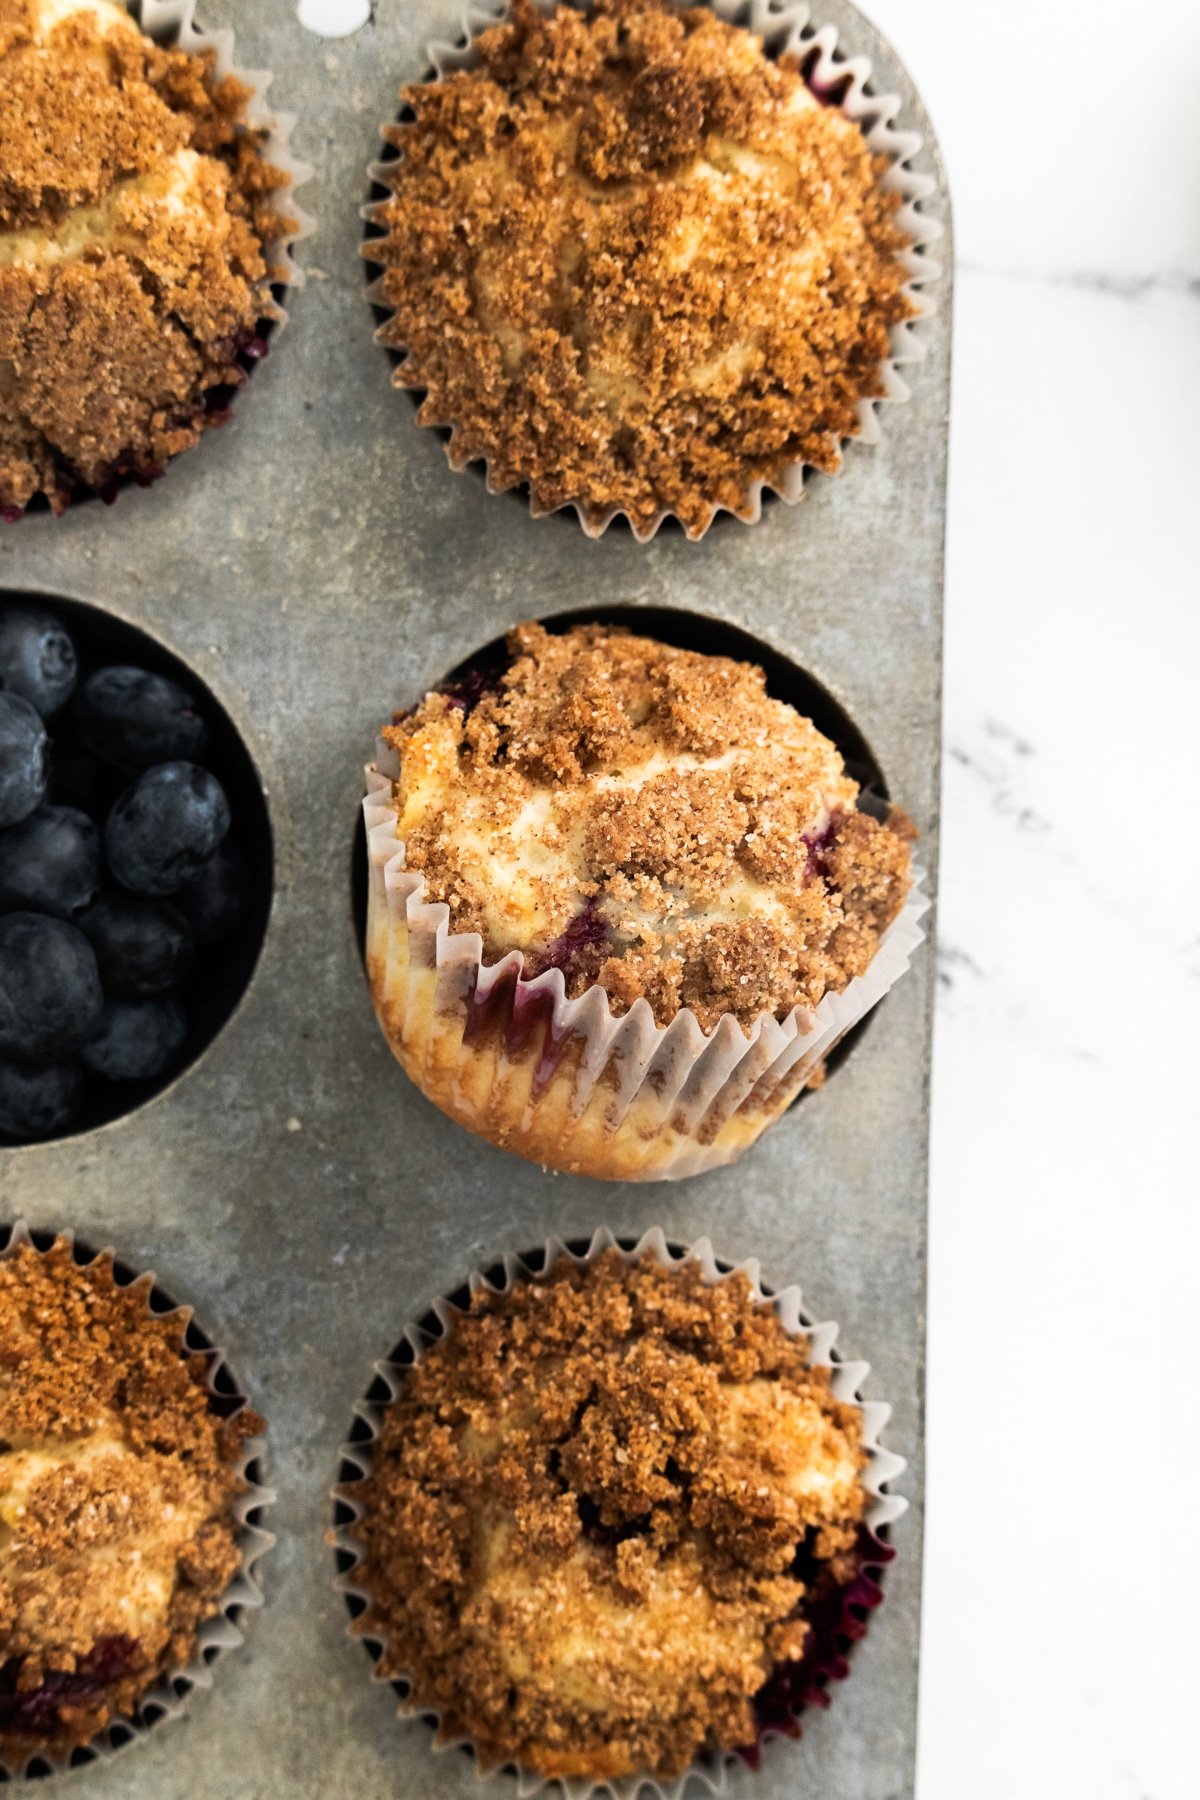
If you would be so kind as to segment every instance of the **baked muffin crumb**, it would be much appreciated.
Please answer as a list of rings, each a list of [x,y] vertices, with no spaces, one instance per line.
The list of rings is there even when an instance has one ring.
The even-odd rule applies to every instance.
[[[259,350],[258,325],[271,313],[270,283],[280,276],[263,249],[292,226],[275,207],[286,177],[262,158],[263,134],[243,121],[251,91],[233,77],[217,78],[213,52],[192,55],[160,48],[111,0],[0,0],[0,509],[15,516],[39,493],[60,511],[78,489],[102,491],[125,474],[148,480],[224,415],[223,398],[245,380],[240,354]]]
[[[884,186],[886,160],[872,154],[858,125],[812,95],[794,55],[771,58],[758,38],[701,7],[678,9],[666,0],[598,0],[585,12],[561,4],[548,19],[528,0],[515,0],[509,19],[477,38],[478,66],[402,90],[413,117],[387,134],[398,156],[383,178],[390,192],[363,253],[383,268],[381,297],[392,314],[380,338],[406,356],[396,380],[426,391],[421,422],[454,425],[453,460],[486,457],[496,487],[529,483],[536,510],[577,502],[593,527],[621,511],[643,532],[668,510],[699,535],[720,506],[749,517],[755,482],[779,483],[794,464],[835,469],[841,441],[859,431],[861,401],[882,395],[890,328],[914,314],[898,194]]]
[[[608,1251],[585,1268],[560,1260],[548,1278],[519,1282],[501,1297],[482,1290],[444,1338],[427,1349],[384,1416],[369,1478],[348,1490],[365,1509],[356,1531],[365,1551],[353,1578],[371,1600],[356,1629],[383,1642],[381,1673],[411,1677],[414,1705],[440,1711],[443,1737],[470,1736],[485,1767],[511,1759],[546,1776],[677,1775],[702,1752],[754,1743],[756,1697],[780,1667],[800,1661],[809,1645],[808,1600],[820,1585],[853,1580],[866,1501],[860,1410],[833,1399],[827,1378],[740,1275],[707,1286],[693,1263],[665,1269],[648,1253],[633,1264]]]
[[[435,692],[382,732],[400,762],[394,790],[406,868],[424,874],[427,899],[448,904],[452,930],[480,932],[487,963],[519,949],[527,979],[559,967],[572,998],[598,982],[618,1015],[643,999],[663,1026],[688,1007],[706,1032],[728,1015],[748,1029],[763,1012],[782,1020],[797,1006],[809,1009],[866,970],[911,886],[910,820],[895,810],[882,822],[857,809],[858,791],[834,745],[793,708],[768,696],[762,669],[730,659],[685,651],[610,626],[582,626],[556,635],[531,622],[509,634],[509,667],[465,691]]]
[[[224,1419],[213,1410],[204,1382],[206,1357],[185,1351],[186,1314],[149,1315],[146,1280],[123,1287],[115,1281],[110,1258],[81,1267],[61,1238],[43,1255],[26,1244],[0,1259],[0,1750],[7,1759],[86,1743],[115,1718],[127,1716],[165,1671],[190,1660],[200,1624],[214,1613],[241,1560],[233,1504],[246,1487],[238,1468],[244,1444],[264,1427],[246,1407]]]

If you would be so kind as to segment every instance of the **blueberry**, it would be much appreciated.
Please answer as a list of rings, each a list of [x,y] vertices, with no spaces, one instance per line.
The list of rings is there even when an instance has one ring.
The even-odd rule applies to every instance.
[[[9,1061],[0,1061],[0,1130],[15,1138],[28,1140],[42,1138],[62,1129],[78,1111],[83,1099],[84,1084],[82,1074],[76,1063],[66,1062],[28,1069]]]
[[[178,984],[189,972],[193,957],[193,933],[186,919],[169,902],[142,899],[121,893],[102,894],[77,920],[95,953],[105,994],[133,998],[148,998]]]
[[[174,997],[142,1000],[115,999],[106,1003],[99,1029],[82,1051],[82,1060],[91,1071],[113,1082],[150,1080],[165,1073],[177,1060],[187,1033],[186,1014]]]
[[[72,703],[72,717],[82,743],[92,754],[134,773],[156,764],[179,760],[196,761],[204,756],[208,742],[207,728],[196,710],[193,696],[177,683],[155,673],[133,667],[115,666],[96,670],[83,681]]]
[[[86,814],[75,809],[46,804],[23,821],[0,833],[0,912],[27,908],[65,918],[88,903],[97,892],[100,870],[100,841],[96,826]]]
[[[0,917],[0,1057],[23,1063],[47,1062],[68,1055],[87,1041],[96,1031],[104,1003],[95,956],[84,935],[72,924],[23,910]]]
[[[70,635],[55,617],[39,608],[17,604],[0,609],[0,688],[26,699],[45,720],[49,718],[69,699],[77,679],[76,651]]]
[[[30,814],[44,799],[48,781],[48,739],[42,720],[29,702],[19,695],[0,691],[0,829],[16,823]]]
[[[196,879],[228,831],[231,813],[222,787],[211,773],[187,761],[169,762],[147,770],[120,796],[109,816],[105,830],[105,848],[112,873],[121,884],[132,891],[157,896],[168,895]]]
[[[173,903],[188,920],[197,945],[206,947],[229,938],[239,927],[246,913],[251,884],[249,860],[236,840],[226,839],[194,882],[180,889],[173,897]]]

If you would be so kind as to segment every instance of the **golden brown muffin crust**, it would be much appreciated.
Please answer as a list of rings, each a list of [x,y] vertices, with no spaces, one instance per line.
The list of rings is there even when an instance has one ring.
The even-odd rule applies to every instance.
[[[754,1741],[753,1697],[778,1664],[802,1657],[807,1634],[804,1584],[793,1571],[802,1548],[836,1576],[847,1572],[865,1505],[860,1411],[832,1399],[826,1371],[809,1366],[804,1340],[791,1338],[741,1275],[707,1287],[694,1263],[664,1270],[649,1253],[632,1265],[608,1251],[584,1270],[563,1260],[546,1280],[518,1282],[506,1296],[477,1292],[470,1310],[405,1376],[398,1400],[385,1411],[370,1478],[350,1490],[366,1509],[356,1532],[366,1551],[353,1579],[371,1596],[358,1630],[383,1640],[382,1672],[412,1677],[414,1704],[440,1710],[444,1736],[470,1735],[485,1765],[512,1758],[546,1775],[678,1774],[703,1750]]]
[[[425,874],[427,899],[448,904],[452,930],[480,932],[488,962],[520,949],[528,978],[558,966],[573,998],[598,981],[618,1014],[644,998],[662,1025],[687,1006],[707,1031],[729,1014],[747,1028],[765,1011],[782,1019],[797,1005],[810,1008],[866,970],[911,883],[910,821],[895,811],[884,824],[856,809],[858,791],[834,745],[791,707],[768,696],[761,668],[679,649],[607,626],[582,626],[558,635],[529,623],[510,634],[511,666],[468,705],[452,691],[434,693],[382,733],[401,759],[395,794],[407,868]]]
[[[224,1420],[212,1410],[204,1383],[205,1357],[183,1351],[186,1319],[147,1314],[147,1282],[120,1287],[107,1259],[80,1268],[61,1239],[44,1255],[25,1245],[0,1260],[0,1750],[17,1754],[48,1745],[62,1749],[94,1737],[112,1717],[127,1715],[165,1670],[190,1659],[198,1626],[213,1614],[240,1561],[233,1504],[246,1485],[237,1468],[244,1442],[264,1428],[247,1408]],[[85,1677],[107,1660],[116,1673],[81,1694],[70,1694],[42,1733],[11,1714],[13,1696],[28,1696],[63,1676]]]
[[[478,38],[479,65],[402,91],[416,118],[387,133],[401,155],[383,178],[391,191],[365,255],[384,266],[382,297],[393,313],[381,338],[408,355],[397,380],[427,390],[421,421],[455,425],[455,459],[486,455],[497,486],[529,482],[540,509],[578,500],[592,524],[621,509],[642,529],[669,508],[695,533],[704,529],[718,504],[747,514],[750,486],[800,462],[836,468],[841,440],[859,430],[859,402],[879,395],[890,326],[912,315],[898,196],[881,185],[884,168],[853,121],[813,100],[793,57],[771,60],[758,39],[700,7],[679,11],[666,0],[597,0],[586,14],[562,5],[546,20],[530,0],[515,0],[510,20]]]
[[[250,91],[233,78],[216,79],[214,55],[161,50],[119,10],[86,4],[57,18],[44,0],[0,0],[0,508],[19,510],[40,491],[61,508],[75,486],[102,487],[120,473],[156,474],[167,459],[194,444],[215,415],[204,410],[206,393],[244,380],[236,355],[269,308],[270,270],[262,247],[288,227],[271,200],[286,178],[261,158],[261,134],[242,123]]]

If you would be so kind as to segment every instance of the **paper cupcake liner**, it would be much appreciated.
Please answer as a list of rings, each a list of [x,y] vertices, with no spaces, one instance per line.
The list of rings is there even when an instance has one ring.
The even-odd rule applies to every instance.
[[[733,1161],[790,1105],[841,1038],[879,1001],[906,969],[924,935],[917,922],[928,907],[918,869],[903,910],[888,928],[867,971],[811,1010],[796,1006],[783,1022],[764,1012],[747,1032],[728,1015],[706,1036],[690,1008],[662,1027],[643,998],[617,1018],[598,984],[571,1000],[558,968],[525,980],[520,951],[485,965],[480,934],[451,932],[447,904],[426,902],[424,874],[405,870],[405,846],[397,837],[388,754],[381,747],[378,763],[367,767],[364,812],[368,856],[367,973],[377,1017],[396,1058],[424,1094],[465,1128],[546,1167],[608,1179],[640,1181],[681,1179]]]
[[[867,56],[847,57],[838,48],[838,33],[833,25],[814,26],[809,4],[776,5],[776,0],[703,0],[723,21],[745,27],[762,39],[773,58],[790,51],[805,60],[807,86],[825,103],[836,103],[862,130],[870,150],[890,163],[882,184],[903,197],[895,220],[911,241],[902,259],[910,277],[903,290],[916,309],[914,317],[890,327],[890,355],[880,368],[881,395],[858,402],[859,428],[839,446],[838,474],[842,468],[846,443],[879,444],[881,437],[877,408],[911,397],[898,366],[922,360],[927,350],[921,329],[937,310],[930,290],[942,271],[929,249],[944,235],[941,222],[920,207],[937,190],[936,180],[910,166],[925,144],[921,135],[897,122],[903,104],[899,95],[870,93],[871,63]],[[436,41],[426,47],[434,80],[478,63],[477,37],[507,17],[507,4],[489,7],[472,4],[465,8],[459,42]],[[777,478],[748,483],[742,509],[716,504],[711,519],[698,530],[679,522],[690,540],[700,541],[723,511],[747,525],[759,522],[765,492],[792,504],[803,499],[806,461],[789,464]],[[531,491],[529,505],[533,518],[574,510],[586,537],[600,538],[616,518],[625,518],[637,542],[648,543],[675,512],[665,507],[647,525],[638,526],[617,506],[597,520],[589,520],[581,497],[552,508],[540,507]],[[425,419],[420,424],[451,433],[445,449],[452,468],[461,473],[473,462],[482,462],[489,493],[519,490],[520,481],[503,487],[495,481],[489,457],[463,451],[454,420]],[[380,312],[389,312],[380,275],[365,291],[369,303]],[[385,188],[391,163],[377,159],[368,166],[371,185]],[[380,217],[389,195],[362,207],[360,217],[372,227]],[[377,238],[368,237],[361,252],[368,262],[376,261]],[[393,376],[396,387],[420,389],[420,382],[407,383],[400,367]],[[560,0],[534,0],[540,11],[551,14]],[[381,343],[386,322],[375,335]]]
[[[155,1724],[182,1716],[192,1691],[213,1686],[213,1666],[220,1656],[245,1642],[239,1615],[264,1604],[257,1566],[277,1540],[256,1521],[275,1500],[275,1491],[260,1484],[249,1471],[263,1459],[261,1439],[246,1443],[235,1467],[246,1488],[232,1503],[242,1564],[221,1598],[219,1610],[198,1628],[193,1656],[186,1664],[171,1667],[142,1697],[133,1715],[114,1719],[94,1739],[69,1751],[32,1750],[21,1764],[8,1764],[0,1754],[0,1781],[39,1778],[110,1758],[133,1743],[142,1741]],[[109,1248],[76,1260],[86,1267],[110,1265],[118,1286],[143,1291],[148,1315],[176,1317],[186,1327],[185,1350],[206,1356],[205,1389],[230,1417],[230,1401],[245,1400],[227,1368],[225,1354],[195,1322],[192,1307],[178,1304],[161,1290],[153,1273],[136,1274]],[[2,1261],[26,1243],[42,1255],[60,1240],[76,1251],[74,1231],[31,1230],[23,1220],[16,1221],[0,1251]],[[223,1372],[227,1386],[219,1385]]]
[[[605,1226],[585,1244],[574,1245],[552,1236],[533,1256],[507,1255],[490,1271],[473,1270],[463,1285],[468,1291],[508,1292],[517,1282],[544,1280],[561,1259],[584,1267],[603,1252],[615,1248],[629,1264],[649,1251],[664,1268],[697,1263],[707,1285],[744,1273],[756,1300],[769,1302],[788,1335],[808,1338],[812,1364],[832,1369],[831,1390],[837,1400],[860,1409],[869,1461],[862,1482],[872,1498],[863,1522],[879,1552],[864,1556],[858,1577],[843,1593],[843,1615],[833,1632],[852,1641],[866,1632],[861,1614],[879,1604],[883,1593],[874,1577],[895,1553],[880,1535],[907,1511],[908,1500],[884,1490],[902,1474],[906,1461],[879,1442],[893,1409],[888,1405],[859,1398],[870,1365],[838,1358],[833,1350],[839,1327],[833,1322],[814,1324],[804,1311],[800,1287],[791,1285],[776,1294],[763,1287],[758,1259],[732,1265],[717,1258],[707,1237],[686,1248],[673,1243],[659,1226],[647,1230],[636,1241],[619,1239]],[[333,1491],[336,1518],[330,1540],[338,1555],[339,1571],[334,1584],[352,1614],[347,1635],[366,1644],[376,1665],[385,1645],[358,1623],[372,1598],[356,1577],[365,1549],[355,1530],[363,1511],[358,1486],[370,1476],[384,1413],[398,1397],[407,1372],[465,1313],[458,1301],[442,1295],[404,1334],[393,1357],[375,1364],[373,1386],[355,1408],[356,1432],[341,1448],[341,1480]],[[481,1780],[506,1772],[516,1774],[516,1791],[522,1800],[556,1791],[573,1800],[607,1794],[617,1800],[682,1800],[685,1792],[727,1793],[729,1771],[741,1763],[756,1764],[762,1749],[776,1738],[800,1736],[800,1713],[808,1706],[828,1703],[823,1684],[850,1672],[841,1647],[813,1670],[814,1688],[796,1699],[791,1716],[762,1730],[757,1745],[708,1756],[677,1778],[661,1781],[649,1776],[599,1780],[541,1776],[512,1764],[479,1773]],[[372,1678],[401,1692],[400,1719],[434,1729],[436,1753],[471,1749],[470,1737],[442,1738],[440,1712],[409,1698],[414,1682],[410,1675],[381,1675],[377,1666]]]
[[[251,91],[242,117],[245,125],[264,131],[263,160],[283,173],[285,183],[271,195],[280,217],[292,221],[288,230],[262,246],[269,273],[269,290],[258,320],[277,337],[289,318],[278,291],[303,287],[305,277],[293,257],[294,246],[313,232],[316,223],[294,204],[294,192],[314,175],[312,167],[293,156],[290,141],[296,115],[276,112],[267,104],[266,93],[274,78],[271,72],[242,70],[234,60],[234,30],[202,31],[195,23],[195,12],[204,0],[125,0],[126,6],[146,34],[162,48],[176,48],[190,55],[212,50],[215,54],[215,78],[221,80],[232,74]],[[149,485],[153,477],[122,474],[103,490],[77,484],[61,510],[96,496],[111,504],[130,486]],[[269,350],[260,338],[237,357],[247,379]],[[240,390],[231,390],[223,409],[217,404],[225,390],[213,389],[206,400],[207,411],[228,410]],[[29,508],[0,509],[0,519],[14,524]]]

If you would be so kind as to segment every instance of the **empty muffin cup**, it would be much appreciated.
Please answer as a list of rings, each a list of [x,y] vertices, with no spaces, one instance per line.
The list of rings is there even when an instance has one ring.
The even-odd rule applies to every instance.
[[[18,35],[8,54],[15,65],[28,50],[40,78],[18,90],[26,116],[11,123],[30,134],[37,167],[54,167],[59,150],[43,141],[58,128],[70,134],[61,150],[66,175],[24,190],[19,179],[0,220],[7,228],[6,284],[11,328],[0,349],[14,375],[0,406],[0,518],[15,521],[35,499],[61,514],[73,501],[95,496],[111,502],[129,484],[148,485],[210,428],[227,420],[234,398],[287,319],[280,295],[302,281],[291,250],[311,226],[294,205],[293,192],[312,173],[290,153],[291,116],[274,113],[264,98],[272,76],[235,67],[233,31],[202,32],[194,22],[195,0],[72,0],[38,0],[31,12],[31,35]],[[145,38],[161,49],[210,62],[212,73],[196,80],[184,64],[143,70]],[[59,96],[43,77],[68,55]],[[23,405],[23,369],[37,376],[28,408]],[[96,44],[73,42],[77,32],[94,33]],[[99,383],[94,373],[101,357],[109,374]],[[27,288],[38,304],[21,306]]]
[[[540,1251],[477,1272],[408,1329],[391,1359],[379,1364],[342,1457],[332,1536],[353,1636],[369,1646],[380,1679],[402,1694],[401,1717],[435,1727],[437,1749],[471,1748],[482,1772],[516,1769],[518,1793],[680,1800],[685,1791],[725,1792],[729,1768],[757,1761],[772,1738],[799,1736],[804,1709],[829,1702],[828,1685],[849,1673],[848,1652],[882,1598],[881,1573],[894,1554],[887,1537],[908,1503],[888,1490],[906,1465],[879,1442],[891,1408],[858,1397],[869,1368],[835,1357],[836,1325],[810,1323],[796,1287],[771,1295],[754,1260],[734,1268],[718,1261],[707,1239],[682,1249],[655,1227],[633,1242],[600,1228],[586,1244],[550,1239]],[[401,1571],[386,1546],[406,1539],[407,1502],[426,1527],[438,1532],[438,1501],[423,1486],[426,1451],[451,1520],[484,1480],[478,1500],[506,1548],[498,1563],[472,1535],[470,1599],[462,1618],[448,1601],[455,1660],[406,1667],[399,1633],[429,1650],[428,1620],[410,1621],[414,1590],[387,1586]],[[468,1383],[465,1432],[424,1434],[423,1417],[449,1419],[436,1387],[406,1395],[410,1372],[437,1351],[437,1383]],[[465,1718],[478,1690],[454,1673],[478,1651],[485,1662],[512,1663],[509,1702]],[[696,1667],[711,1652],[716,1700],[708,1736],[696,1722]],[[466,1328],[510,1349],[504,1379],[486,1385],[493,1359],[472,1336],[454,1362],[454,1334]],[[673,1672],[649,1715],[626,1695],[627,1682]],[[441,1594],[453,1593],[461,1531],[441,1540]],[[747,1637],[716,1645],[743,1601],[762,1610]],[[505,1754],[509,1719],[538,1720],[526,1754]],[[680,1662],[679,1608],[700,1637]],[[646,1623],[660,1600],[669,1603],[674,1625]],[[602,1698],[615,1717],[595,1729],[587,1720]],[[707,1612],[710,1575],[729,1613]],[[649,1742],[661,1749],[656,1772],[638,1758]],[[403,1432],[388,1431],[389,1408],[403,1405]],[[738,1556],[762,1571],[742,1586]],[[531,1595],[521,1589],[527,1579],[554,1589]],[[542,1557],[528,1536],[549,1531]],[[551,1394],[537,1373],[553,1367]]]
[[[223,1516],[233,1531],[238,1563],[210,1613],[206,1601],[184,1599],[174,1634],[193,1639],[187,1659],[168,1663],[128,1710],[116,1711],[90,1736],[80,1736],[91,1718],[108,1712],[105,1692],[137,1673],[138,1646],[131,1629],[99,1637],[85,1656],[63,1657],[71,1669],[49,1670],[40,1683],[21,1684],[22,1666],[30,1661],[30,1649],[0,1648],[0,1780],[35,1778],[111,1757],[163,1719],[181,1716],[193,1689],[211,1687],[218,1658],[242,1643],[241,1614],[262,1604],[258,1565],[275,1540],[258,1522],[275,1495],[255,1479],[262,1422],[251,1412],[228,1372],[223,1352],[194,1323],[190,1307],[178,1305],[158,1288],[153,1274],[135,1274],[110,1251],[85,1252],[70,1232],[35,1231],[20,1222],[0,1234],[0,1266],[26,1253],[39,1257],[48,1273],[58,1262],[92,1276],[91,1292],[128,1298],[113,1318],[153,1321],[159,1345],[174,1346],[207,1397],[207,1409],[230,1433],[231,1457],[220,1459],[232,1476],[233,1495]],[[54,1451],[55,1433],[47,1428],[46,1470],[20,1469],[21,1443],[7,1443],[0,1478],[0,1514],[9,1528],[0,1561],[12,1565],[18,1520],[28,1538],[34,1512],[25,1491],[61,1474],[64,1459]],[[63,1436],[74,1448],[67,1466],[83,1470],[111,1455],[124,1455],[123,1440],[111,1441],[102,1418],[91,1431]],[[172,1579],[188,1588],[200,1581],[199,1564],[180,1577],[181,1561],[206,1554],[197,1547],[209,1526],[203,1526],[195,1543],[180,1548]],[[123,1494],[121,1520],[137,1517],[146,1497],[132,1488]],[[31,1589],[37,1568],[14,1571],[9,1567],[0,1576]],[[121,1601],[131,1623],[138,1604],[136,1584],[131,1579]],[[153,1603],[158,1575],[148,1560],[142,1598]],[[178,1512],[187,1506],[186,1485],[168,1503]],[[151,1361],[139,1366],[144,1383],[150,1383]],[[236,1422],[243,1417],[256,1434],[248,1438]],[[50,1517],[36,1526],[44,1535],[54,1527]],[[100,1516],[102,1499],[91,1509]]]
[[[577,11],[549,0],[518,0],[502,13],[470,15],[463,42],[429,46],[430,76],[403,89],[406,114],[382,130],[393,157],[372,164],[364,259],[380,272],[367,289],[398,386],[424,392],[417,422],[445,431],[452,468],[482,462],[491,493],[526,488],[534,517],[571,508],[591,538],[622,517],[644,543],[672,516],[697,541],[721,511],[755,523],[766,492],[799,501],[807,467],[836,472],[846,441],[878,442],[877,406],[909,397],[898,367],[925,354],[919,324],[932,313],[939,223],[923,209],[936,183],[913,166],[923,139],[903,125],[899,97],[872,93],[869,59],[842,55],[834,27],[810,25],[810,8],[721,0],[677,14],[665,0]],[[464,75],[485,65],[488,79],[472,84]]]

